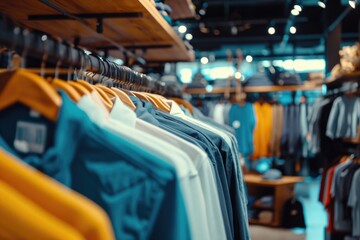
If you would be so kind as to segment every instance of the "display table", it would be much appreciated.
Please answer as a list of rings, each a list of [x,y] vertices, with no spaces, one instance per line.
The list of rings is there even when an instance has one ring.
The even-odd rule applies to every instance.
[[[282,210],[285,202],[294,196],[294,185],[299,182],[303,181],[302,177],[285,176],[278,180],[263,180],[261,175],[248,174],[243,177],[247,186],[249,195],[262,197],[260,196],[269,195],[274,196],[274,205],[271,207],[268,206],[264,207],[260,205],[256,205],[252,206],[252,208],[270,211],[274,212],[273,213],[273,221],[268,223],[262,222],[256,219],[249,219],[250,224],[254,224],[270,226],[277,227],[281,226],[282,220]]]

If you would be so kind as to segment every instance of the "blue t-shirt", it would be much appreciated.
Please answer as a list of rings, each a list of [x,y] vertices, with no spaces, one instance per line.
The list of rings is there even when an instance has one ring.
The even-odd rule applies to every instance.
[[[243,105],[233,104],[230,109],[229,114],[229,125],[235,129],[235,136],[237,140],[239,149],[238,149],[241,154],[245,157],[249,157],[253,153],[254,149],[253,138],[253,133],[255,126],[255,118],[254,111],[253,107],[251,103],[246,103]]]
[[[57,122],[53,123],[40,116],[32,116],[31,111],[23,105],[17,104],[0,112],[0,146],[30,165],[89,198],[102,207],[109,215],[117,239],[190,239],[190,232],[186,212],[175,169],[170,165],[148,151],[138,146],[95,125],[65,94],[61,92],[62,100],[62,105],[60,109]],[[25,149],[24,141],[34,141]],[[36,137],[30,136],[31,129],[36,129],[35,133]]]

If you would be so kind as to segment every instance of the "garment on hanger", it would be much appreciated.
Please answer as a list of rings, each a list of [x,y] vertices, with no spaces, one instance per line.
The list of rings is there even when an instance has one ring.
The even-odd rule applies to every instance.
[[[225,225],[231,227],[226,231],[228,235],[232,239],[231,235],[238,239],[240,234],[244,234],[248,237],[248,230],[247,217],[242,217],[246,215],[244,194],[237,193],[236,195],[233,195],[231,200],[228,182],[232,182],[239,187],[239,173],[229,175],[231,171],[237,172],[238,168],[237,164],[232,157],[231,151],[225,140],[207,129],[194,125],[194,123],[189,122],[154,109],[148,103],[140,101],[134,97],[132,99],[137,107],[136,110],[138,117],[142,118],[164,129],[166,129],[183,138],[186,138],[190,136],[205,144],[204,149],[209,152],[215,172],[217,172],[220,181],[219,188],[222,189],[224,196],[224,202],[220,199]],[[227,169],[228,173],[225,172],[224,165],[227,161],[227,166],[231,165],[234,167]],[[240,187],[232,188],[235,189],[243,190],[243,181]],[[233,210],[238,215],[234,220],[233,215]],[[237,225],[235,232],[232,226],[233,221],[235,226]],[[153,120],[149,118],[149,114],[153,116]],[[235,211],[233,209],[233,205],[237,206]],[[148,110],[148,113],[145,113],[144,109]],[[225,224],[228,220],[229,225]],[[226,179],[232,175],[232,178]],[[207,147],[211,146],[212,150]],[[242,224],[239,220],[244,221]],[[186,117],[184,114],[182,118]]]
[[[360,123],[360,103],[359,98],[355,97],[350,98],[345,95],[335,99],[329,118],[327,126],[326,135],[332,139],[339,138],[355,138],[358,134],[358,127]]]
[[[271,152],[271,156],[280,157],[281,153],[281,141],[283,129],[284,121],[284,109],[282,105],[278,104],[274,104],[273,107],[273,119],[272,123],[271,142],[270,148]]]
[[[184,195],[185,204],[190,223],[190,230],[193,239],[210,239],[208,224],[204,224],[207,220],[205,207],[205,201],[198,174],[196,169],[190,158],[186,156],[185,152],[169,144],[165,141],[157,137],[138,130],[125,125],[113,118],[105,119],[105,115],[101,114],[101,109],[96,109],[90,98],[85,98],[77,104],[83,110],[100,126],[121,137],[131,140],[139,146],[143,147],[165,160],[175,167],[180,182],[180,186]]]
[[[3,182],[0,180],[0,211],[2,215],[0,219],[0,236],[3,239],[15,239],[13,238],[22,239],[64,239],[64,238],[72,240],[86,240],[79,232],[62,222],[45,211],[38,206],[27,199],[26,198]]]
[[[235,129],[235,136],[236,136],[239,148],[239,152],[246,158],[247,158],[252,154],[254,150],[253,139],[253,133],[256,123],[254,111],[252,104],[246,103],[242,105],[237,104],[233,104],[229,112],[229,121],[230,125]]]
[[[64,187],[50,178],[31,168],[8,154],[4,151],[0,150],[0,180],[38,206],[44,211],[66,224],[74,228],[81,234],[84,239],[110,239],[114,239],[111,226],[108,218],[101,208],[79,194]]]
[[[271,134],[272,130],[273,113],[273,109],[272,105],[266,102],[261,103],[256,101],[254,104],[254,108],[256,119],[256,125],[254,131],[254,151],[251,157],[253,159],[258,159],[264,157],[269,157],[270,155]]]

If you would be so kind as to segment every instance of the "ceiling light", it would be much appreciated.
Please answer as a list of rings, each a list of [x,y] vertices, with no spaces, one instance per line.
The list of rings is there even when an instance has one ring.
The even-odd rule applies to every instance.
[[[235,73],[235,77],[236,79],[240,79],[242,76],[242,74],[238,71],[236,72]]]
[[[349,4],[354,10],[356,7],[356,0],[349,0]]]
[[[289,29],[291,34],[295,34],[297,30],[296,27],[292,26],[291,25],[290,29]]]
[[[302,10],[302,7],[299,5],[294,5],[294,9],[298,11],[299,12],[303,11]]]
[[[271,35],[274,35],[276,31],[274,27],[269,27],[268,29],[268,33]]]
[[[297,16],[299,15],[299,11],[295,9],[292,9],[291,12],[292,15]]]
[[[207,57],[202,57],[200,60],[201,63],[203,64],[207,64],[209,61]]]
[[[189,41],[193,39],[193,35],[191,33],[187,33],[185,36],[185,38]]]
[[[320,1],[320,0],[318,1],[318,5],[322,8],[326,8],[326,5],[324,1]]]
[[[187,31],[187,27],[183,25],[182,25],[178,27],[178,31],[181,33],[185,33]]]
[[[247,62],[251,63],[253,61],[253,57],[251,55],[247,55],[245,59]]]

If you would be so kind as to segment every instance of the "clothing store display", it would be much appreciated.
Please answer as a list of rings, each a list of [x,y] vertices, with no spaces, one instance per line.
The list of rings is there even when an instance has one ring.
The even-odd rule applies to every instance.
[[[253,137],[253,133],[256,123],[253,106],[249,102],[242,105],[236,104],[232,104],[228,115],[229,117],[229,124],[235,131],[235,135],[238,142],[239,149],[238,150],[246,159],[252,154],[254,150]]]
[[[351,185],[350,193],[348,201],[348,206],[351,207],[352,217],[351,215],[352,221],[352,236],[356,236],[360,238],[360,201],[359,203],[360,195],[360,185],[359,187],[360,181],[360,170],[356,170],[356,172],[354,175]]]
[[[273,115],[273,106],[266,102],[261,103],[256,101],[253,106],[254,106],[254,110],[256,117],[256,125],[254,131],[254,151],[251,157],[254,159],[257,159],[263,157],[269,157],[270,155],[271,134]]]
[[[350,98],[346,96],[342,96],[335,99],[329,118],[327,126],[326,135],[332,139],[339,138],[355,138],[358,134],[358,127],[360,123],[360,102],[359,98],[355,97]]]
[[[268,76],[267,74],[262,72],[263,73],[257,73],[252,76],[248,78],[244,84],[244,86],[270,86],[274,85],[274,84]]]
[[[265,172],[262,176],[262,179],[267,180],[277,180],[282,178],[282,174],[279,170],[275,169],[269,169],[269,170]]]
[[[101,96],[95,92],[81,96],[75,104],[68,96],[66,92],[52,90],[54,95],[60,94],[61,104],[57,118],[54,123],[24,105],[16,104],[0,111],[0,146],[7,152],[29,165],[93,201],[104,209],[111,222],[112,228],[106,236],[106,221],[93,224],[94,232],[102,230],[102,239],[112,239],[112,229],[116,238],[169,239],[249,239],[246,193],[238,153],[238,143],[235,137],[218,123],[208,119],[206,123],[194,118],[175,102],[168,99],[169,113],[154,107],[152,103],[130,96],[136,108],[134,113],[118,96],[113,97],[110,112],[103,102]],[[76,233],[89,239],[98,239],[96,234],[88,238],[82,226],[59,215],[59,219],[75,229]],[[30,128],[34,128],[41,139],[34,143]],[[9,232],[0,230],[0,234],[5,236]],[[89,209],[88,214],[100,214]],[[93,218],[88,218],[89,227]],[[38,213],[44,210],[35,208]],[[78,211],[86,207],[85,203]],[[52,214],[56,217],[55,213],[45,209]],[[70,235],[68,239],[76,239]],[[65,204],[61,211],[66,210]],[[80,211],[78,217],[82,216]]]
[[[329,73],[338,47],[354,40],[356,26],[348,21],[356,19],[359,1],[327,1],[326,12],[307,1],[253,1],[146,0],[120,1],[24,1],[0,1],[0,240],[256,240],[289,239],[331,240],[360,239],[360,67],[360,43],[339,51],[340,63]],[[314,16],[324,20],[332,9],[345,10],[346,18],[342,19],[347,42],[339,43],[340,34],[326,34],[326,42],[313,39],[306,34],[318,35],[319,26],[328,26],[328,21],[310,24]]]
[[[280,157],[281,153],[281,141],[283,129],[284,121],[284,110],[283,106],[278,104],[274,104],[273,107],[273,115],[271,139],[271,143],[270,147],[271,151],[271,156],[273,156]]]

